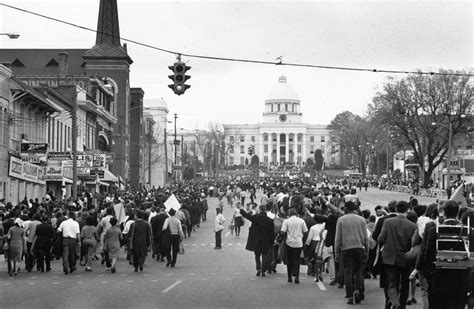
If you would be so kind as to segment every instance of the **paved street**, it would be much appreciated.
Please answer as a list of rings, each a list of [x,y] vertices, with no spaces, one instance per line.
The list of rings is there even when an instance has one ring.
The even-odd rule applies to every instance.
[[[255,276],[253,253],[244,250],[249,226],[248,221],[244,226],[240,237],[229,235],[223,238],[223,250],[214,250],[213,222],[217,200],[213,199],[210,204],[208,219],[191,237],[184,240],[186,255],[179,255],[176,268],[166,268],[164,263],[156,262],[149,257],[143,272],[134,273],[122,255],[115,274],[106,271],[104,267],[95,262],[92,273],[85,273],[82,267],[72,275],[65,276],[62,272],[60,261],[54,261],[52,272],[43,274],[35,272],[27,273],[22,270],[17,278],[7,277],[5,262],[0,262],[0,308],[109,308],[113,307],[126,308],[243,308],[247,307],[276,308],[348,308],[343,290],[328,285],[329,279],[325,278],[323,284],[317,284],[304,275],[307,266],[302,266],[301,284],[297,285],[286,283],[286,268],[279,264],[278,273],[263,278]],[[364,308],[382,309],[383,301],[383,293],[378,287],[378,280],[366,280],[366,300],[362,303]],[[409,195],[369,189],[367,193],[361,191],[360,196],[364,205],[373,205],[402,197],[407,199]],[[228,222],[231,218],[231,210],[226,206],[223,212]],[[411,308],[421,308],[420,304]]]

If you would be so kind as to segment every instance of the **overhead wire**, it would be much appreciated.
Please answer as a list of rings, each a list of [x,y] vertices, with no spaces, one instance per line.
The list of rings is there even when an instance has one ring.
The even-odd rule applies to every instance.
[[[353,71],[360,72],[384,73],[395,74],[411,74],[445,76],[466,76],[470,77],[474,76],[472,73],[446,72],[421,71],[399,70],[378,69],[338,66],[332,66],[312,64],[283,62],[280,57],[278,62],[261,60],[248,59],[228,57],[212,56],[188,53],[176,51],[160,47],[134,40],[123,37],[118,37],[87,27],[60,19],[35,12],[4,3],[0,2],[0,5],[12,9],[64,24],[84,30],[120,39],[120,40],[159,51],[166,53],[173,54],[179,57],[184,56],[191,58],[222,61],[223,61],[270,65],[277,65],[295,67],[302,67],[322,69],[333,70]]]

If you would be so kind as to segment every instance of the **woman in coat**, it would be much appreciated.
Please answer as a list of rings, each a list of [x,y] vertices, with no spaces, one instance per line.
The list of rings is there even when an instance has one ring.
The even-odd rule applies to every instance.
[[[137,220],[131,225],[130,229],[132,240],[133,264],[136,273],[140,268],[140,271],[143,271],[143,265],[145,261],[147,254],[148,249],[151,245],[151,237],[152,233],[150,224],[144,220],[146,214],[142,211],[140,209],[137,213]]]
[[[99,237],[97,228],[95,224],[96,220],[94,216],[89,216],[86,218],[86,222],[81,232],[82,247],[85,247],[86,257],[86,266],[85,271],[92,272],[91,266],[94,255],[98,241]]]
[[[14,225],[10,228],[8,232],[7,237],[9,244],[9,253],[10,259],[13,263],[12,269],[10,272],[10,276],[18,276],[18,271],[17,264],[21,261],[23,253],[25,252],[26,248],[24,235],[24,231],[22,227],[20,227],[21,221],[18,217],[14,222]]]
[[[119,257],[120,243],[122,239],[122,234],[120,228],[117,227],[117,218],[111,218],[110,221],[111,227],[105,232],[104,241],[104,248],[108,253],[109,259],[111,259],[111,273],[115,273],[116,270],[115,265],[118,258]]]

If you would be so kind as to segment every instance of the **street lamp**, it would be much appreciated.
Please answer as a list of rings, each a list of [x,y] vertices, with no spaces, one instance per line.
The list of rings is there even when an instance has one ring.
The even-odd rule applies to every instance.
[[[447,171],[446,176],[447,174],[446,188],[450,185],[451,175],[451,171],[452,151],[452,144],[453,132],[452,123],[451,121],[447,124],[444,123],[432,122],[433,127],[434,126],[438,126],[436,125],[442,126],[448,129],[448,146]],[[466,118],[466,115],[460,115],[461,120],[462,119]]]
[[[18,39],[20,36],[20,34],[16,33],[0,33],[0,35],[4,35],[9,37],[7,38],[14,39]]]

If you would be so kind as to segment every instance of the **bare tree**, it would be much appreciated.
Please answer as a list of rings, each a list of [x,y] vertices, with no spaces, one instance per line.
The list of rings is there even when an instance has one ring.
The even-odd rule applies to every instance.
[[[464,117],[472,114],[474,98],[474,89],[466,72],[439,71],[445,75],[428,76],[420,74],[413,74],[398,80],[391,78],[385,83],[383,90],[378,93],[369,107],[369,113],[387,126],[407,145],[414,151],[414,156],[422,174],[425,186],[429,183],[432,172],[443,160],[449,149],[449,134],[452,138],[461,133],[466,133],[471,131]]]

